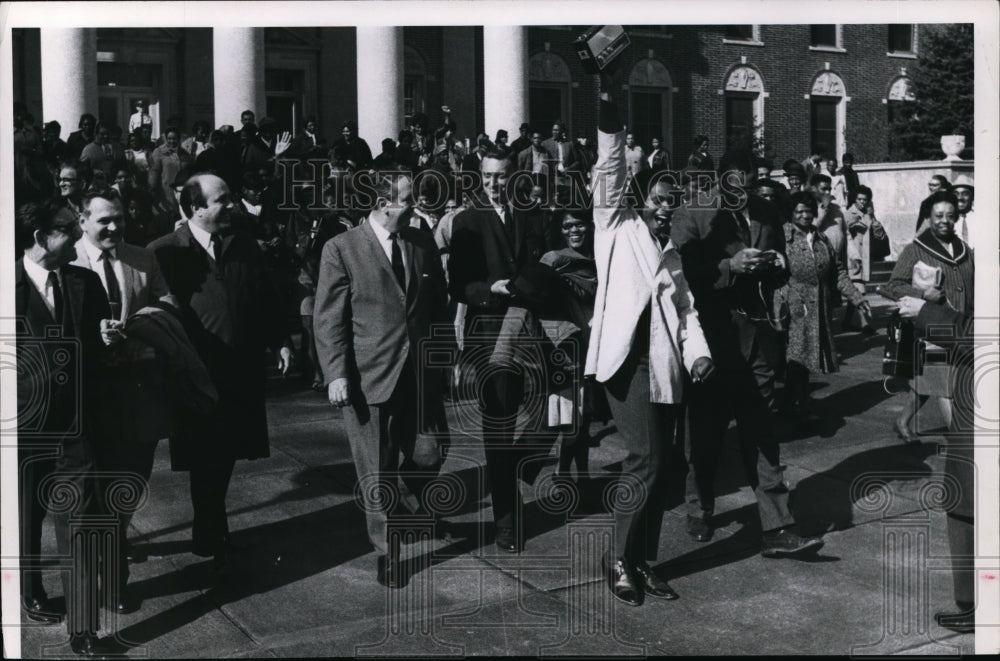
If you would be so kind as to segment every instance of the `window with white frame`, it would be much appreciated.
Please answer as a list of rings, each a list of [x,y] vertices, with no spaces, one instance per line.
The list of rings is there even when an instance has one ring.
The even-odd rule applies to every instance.
[[[813,24],[809,26],[810,34],[810,50],[844,52],[842,44],[842,25],[838,24]]]

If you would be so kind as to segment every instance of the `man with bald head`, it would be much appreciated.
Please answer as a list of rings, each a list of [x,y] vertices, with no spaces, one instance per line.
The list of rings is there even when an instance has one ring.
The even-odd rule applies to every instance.
[[[194,518],[192,527],[193,553],[214,559],[216,569],[225,565],[233,548],[229,539],[225,499],[236,459],[267,458],[269,449],[265,403],[265,372],[261,356],[267,347],[279,354],[278,368],[285,374],[290,366],[291,345],[284,333],[284,316],[277,292],[267,276],[263,256],[253,236],[232,230],[233,199],[225,182],[215,175],[203,174],[190,178],[181,190],[180,205],[189,222],[149,245],[155,253],[170,290],[176,297],[187,334],[205,365],[219,394],[219,403],[211,413],[205,415],[188,412],[180,413],[170,447],[173,470],[189,471]]]

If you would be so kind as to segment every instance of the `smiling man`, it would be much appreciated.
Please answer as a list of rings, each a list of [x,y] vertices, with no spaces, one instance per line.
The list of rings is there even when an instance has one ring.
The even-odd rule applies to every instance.
[[[165,398],[154,352],[133,343],[122,343],[121,327],[131,314],[159,301],[176,306],[152,250],[123,243],[125,221],[121,198],[113,189],[90,190],[84,197],[80,222],[84,237],[76,245],[76,258],[73,264],[93,271],[101,279],[111,311],[111,318],[105,325],[108,344],[115,344],[104,366],[99,388],[101,405],[97,410],[101,432],[94,440],[96,467],[104,473],[133,474],[141,478],[140,489],[144,489],[151,473],[157,441],[166,435],[167,424]],[[116,609],[120,612],[129,612],[134,606],[126,591],[129,574],[128,561],[137,557],[126,540],[131,514],[118,512],[119,554],[116,564],[105,559],[104,568],[111,580],[118,581]],[[106,489],[115,478],[106,477],[102,487]]]
[[[278,368],[283,374],[290,368],[291,344],[286,335],[280,298],[266,272],[263,254],[252,236],[231,230],[233,200],[225,181],[212,174],[195,175],[185,183],[179,200],[188,222],[151,244],[170,290],[175,293],[186,332],[220,394],[218,406],[206,415],[189,412],[177,416],[176,433],[171,436],[171,457],[173,470],[189,471],[194,518],[192,527],[193,551],[196,555],[214,557],[216,569],[225,566],[235,548],[229,541],[226,496],[236,460],[264,458],[270,455],[265,404],[265,365],[261,358],[266,347],[279,354]]]

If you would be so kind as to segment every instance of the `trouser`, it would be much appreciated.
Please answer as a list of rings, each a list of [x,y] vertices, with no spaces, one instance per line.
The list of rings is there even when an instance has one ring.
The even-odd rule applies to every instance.
[[[190,469],[190,488],[193,511],[192,533],[193,549],[196,554],[205,556],[222,554],[228,539],[228,523],[226,507],[226,498],[236,459],[221,452],[211,452]]]
[[[425,487],[437,476],[441,463],[441,457],[436,440],[419,436],[417,406],[427,397],[419,389],[411,362],[408,358],[390,399],[378,404],[368,404],[361,392],[356,389],[351,392],[351,405],[344,409],[344,420],[361,489],[369,539],[379,553],[384,555],[389,552],[387,530],[390,520],[399,513],[401,501],[398,484],[400,479],[421,504]]]
[[[120,588],[126,586],[130,574],[126,556],[129,525],[134,515],[134,505],[142,501],[152,472],[156,443],[124,443],[95,447],[96,464],[100,472],[101,505],[104,512],[117,518],[118,528],[117,547],[118,551],[115,563],[105,559],[102,565],[103,582],[107,586],[113,575]]]
[[[94,634],[98,631],[97,552],[99,539],[90,534],[97,503],[93,458],[89,445],[83,439],[73,439],[47,445],[23,446],[19,449],[20,477],[20,524],[22,597],[44,597],[41,575],[42,558],[41,549],[42,522],[47,512],[52,510],[58,556],[71,561],[71,566],[60,572],[67,615],[66,622],[69,635]]]
[[[606,383],[608,402],[620,435],[623,439],[627,453],[622,465],[614,507],[614,556],[623,558],[632,563],[655,561],[667,498],[666,478],[668,450],[673,438],[679,406],[650,402],[648,348],[641,356],[633,348],[622,367]]]
[[[711,516],[714,512],[714,482],[725,435],[730,419],[736,418],[740,451],[745,474],[755,493],[762,528],[765,532],[794,524],[788,505],[789,493],[780,464],[779,445],[774,435],[770,409],[773,401],[773,373],[755,344],[747,367],[719,371],[706,382],[689,384],[687,437],[685,446],[689,463],[686,490],[689,515],[702,518]]]
[[[810,373],[808,368],[804,365],[796,361],[788,361],[786,369],[785,390],[785,405],[791,407],[805,404],[810,400],[808,386]]]

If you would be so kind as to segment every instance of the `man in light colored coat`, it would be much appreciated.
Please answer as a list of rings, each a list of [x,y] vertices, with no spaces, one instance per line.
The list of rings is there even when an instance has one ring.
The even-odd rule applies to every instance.
[[[605,385],[608,401],[628,453],[622,467],[620,498],[615,504],[615,532],[613,557],[604,558],[604,571],[613,596],[635,607],[641,604],[645,595],[669,600],[678,598],[672,588],[652,571],[648,562],[655,561],[666,498],[666,458],[680,407],[686,375],[699,382],[712,372],[712,361],[682,269],[680,257],[669,238],[670,217],[680,200],[679,192],[664,183],[655,188],[641,212],[623,204],[627,175],[625,134],[609,92],[614,88],[609,77],[603,73],[597,159],[594,177],[595,256],[599,278],[585,372]],[[621,494],[630,492],[637,502],[627,502]]]

